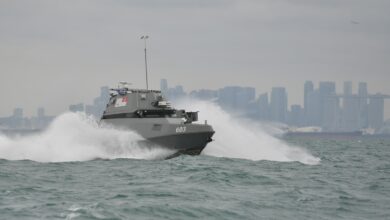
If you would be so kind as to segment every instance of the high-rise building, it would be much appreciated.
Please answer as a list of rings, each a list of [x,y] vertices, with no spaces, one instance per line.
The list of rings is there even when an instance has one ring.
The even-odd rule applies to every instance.
[[[368,126],[368,94],[367,83],[365,82],[360,82],[358,87],[359,105],[359,127],[362,128],[367,128]]]
[[[325,81],[323,81],[319,83],[319,89],[320,93],[322,96],[335,94],[336,89],[335,82]]]
[[[359,96],[357,95],[351,95],[343,98],[343,126],[342,126],[344,131],[355,131],[360,129],[359,124]]]
[[[13,111],[13,115],[10,117],[9,122],[9,127],[14,128],[23,128],[24,126],[24,122],[23,109],[21,108],[15,108]]]
[[[272,88],[270,104],[270,111],[271,119],[275,121],[286,123],[288,121],[286,120],[287,114],[287,106],[288,102],[287,97],[287,93],[284,87],[275,87],[273,88]]]
[[[313,126],[320,126],[320,98],[319,91],[317,90],[314,91],[308,94],[307,105],[306,121],[306,125]]]
[[[350,81],[346,81],[345,80],[344,85],[343,89],[344,93],[343,95],[345,96],[349,96],[352,95],[353,91],[352,90],[352,82]]]
[[[174,101],[175,100],[182,98],[185,96],[186,96],[186,92],[184,90],[183,86],[179,85],[178,85],[173,88],[169,88],[167,92],[167,95],[169,99]]]
[[[269,120],[269,108],[268,93],[263,93],[265,94],[261,94],[258,99],[259,109],[259,118],[263,120]]]
[[[218,103],[222,106],[227,108],[231,110],[239,111],[243,112],[248,110],[247,108],[249,103],[253,102],[255,99],[256,93],[255,88],[250,87],[228,86],[218,90]]]
[[[328,97],[336,94],[335,83],[336,82],[332,82],[324,81],[325,82],[320,82],[319,87],[319,101],[320,107],[319,105],[320,115],[320,125],[322,126],[325,121],[324,114],[325,116],[324,108],[325,110],[325,99]]]
[[[314,90],[314,86],[312,81],[306,81],[304,85],[304,107],[305,117],[307,116],[308,104],[308,100],[309,94],[313,92]]]
[[[384,120],[384,99],[383,95],[379,94],[375,95],[371,95],[369,98],[368,113],[368,124],[371,128],[378,129],[382,127]]]
[[[368,96],[368,92],[367,83],[365,82],[359,82],[358,89],[358,95],[362,97],[366,97]]]
[[[250,103],[254,101],[256,97],[256,92],[255,88],[251,87],[241,87],[235,97],[236,101],[235,101],[238,106],[236,107],[240,108],[244,108],[245,109],[248,105]]]
[[[166,93],[168,90],[168,84],[167,79],[161,79],[160,82],[160,89],[164,95],[165,93],[166,95]]]
[[[355,131],[364,128],[368,127],[368,111],[367,98],[368,94],[367,87],[367,83],[360,82],[358,86],[358,95],[352,93],[352,89],[349,87],[352,87],[352,82],[344,82],[343,108],[342,121],[342,129],[345,131]]]
[[[322,128],[326,131],[335,131],[339,129],[341,123],[340,119],[341,117],[341,113],[339,101],[339,97],[338,96],[334,94],[335,95],[331,95],[324,97],[323,102],[323,117]]]
[[[289,114],[289,120],[288,120],[290,125],[298,126],[302,126],[303,124],[304,111],[300,105],[291,105],[291,110]]]
[[[355,106],[354,103],[355,98],[351,96],[353,95],[352,87],[352,82],[350,81],[346,81],[345,80],[343,89],[342,110],[342,115],[341,120],[342,118],[341,129],[343,131],[352,131],[356,129],[357,115],[356,116],[357,109],[353,109],[356,107],[356,108],[359,106]],[[349,123],[353,122],[353,124]]]
[[[53,119],[55,117],[51,116],[46,116],[45,111],[46,110],[42,107],[41,107],[37,109],[37,116],[35,117],[30,118],[31,126],[32,129],[43,129],[47,127]]]

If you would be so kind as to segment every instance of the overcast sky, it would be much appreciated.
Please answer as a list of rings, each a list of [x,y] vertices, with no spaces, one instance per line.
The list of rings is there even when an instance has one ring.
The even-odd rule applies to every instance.
[[[100,85],[115,86],[118,81],[130,81],[136,87],[144,87],[143,41],[138,38],[144,34],[149,34],[148,44],[150,55],[150,86],[158,90],[160,78],[167,78],[170,85],[182,84],[186,90],[205,88],[216,89],[229,85],[251,86],[256,88],[258,94],[270,91],[272,86],[284,86],[288,89],[289,104],[303,104],[303,84],[305,80],[313,80],[316,84],[320,81],[337,81],[337,89],[341,92],[343,80],[353,80],[355,92],[359,81],[367,81],[370,93],[380,92],[390,94],[390,0],[172,0],[128,0],[106,1],[69,0],[59,1],[54,0],[40,1],[0,0],[0,115],[10,115],[14,107],[25,107],[27,115],[35,114],[36,108],[45,106],[48,114],[57,114],[67,109],[69,104],[81,102],[90,103],[98,94]],[[390,118],[390,100],[386,101],[386,117]]]

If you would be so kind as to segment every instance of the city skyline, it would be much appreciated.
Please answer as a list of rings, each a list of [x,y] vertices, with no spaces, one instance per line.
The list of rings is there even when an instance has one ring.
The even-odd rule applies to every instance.
[[[295,89],[301,91],[301,95],[298,98],[298,103],[291,98],[290,93],[291,92],[288,87],[280,86],[274,86],[270,85],[270,90],[258,90],[255,86],[241,85],[228,85],[218,88],[203,88],[189,89],[180,83],[177,85],[181,85],[181,89],[186,93],[190,93],[191,91],[195,91],[204,89],[209,90],[217,90],[228,87],[232,86],[247,87],[254,88],[256,97],[260,96],[265,93],[271,94],[273,88],[285,88],[285,90],[289,92],[288,101],[288,109],[290,110],[291,106],[298,105],[304,107],[305,103],[304,86],[301,85],[301,88]],[[335,93],[340,94],[345,93],[345,82],[349,83],[349,90],[351,94],[358,94],[360,89],[356,86],[363,82],[355,82],[350,80],[338,82],[339,81],[322,81],[323,82],[335,82]],[[42,105],[33,106],[30,108],[26,108],[26,106],[21,105],[12,107],[7,111],[1,108],[0,114],[0,118],[8,115],[16,108],[20,108],[24,109],[24,115],[29,117],[36,116],[37,109],[42,108]],[[73,102],[67,103],[63,103],[62,108],[51,112],[52,106],[45,106],[45,112],[51,115],[57,115],[62,113],[66,111],[71,103],[91,103],[91,96],[83,99],[79,99]],[[384,116],[385,120],[390,119],[390,100],[384,102]],[[379,93],[385,95],[390,95],[379,91],[369,93],[372,95]],[[312,82],[314,87],[314,84],[319,84],[321,81],[306,80]],[[152,89],[160,89],[161,84],[157,86],[153,85]],[[102,88],[102,86],[98,86],[94,91],[95,95],[98,88]],[[370,90],[369,86],[367,86],[367,90]],[[116,86],[116,83],[115,86],[111,86],[112,88]],[[367,85],[369,84],[363,81]],[[85,104],[85,108],[86,106],[89,104]],[[171,84],[176,84],[175,82]]]
[[[224,109],[229,112],[260,121],[266,121],[282,123],[287,125],[299,127],[321,127],[323,131],[342,132],[347,132],[360,130],[369,128],[380,132],[383,126],[387,125],[390,120],[385,117],[384,112],[386,99],[390,99],[389,95],[382,94],[378,92],[368,90],[368,83],[359,81],[357,91],[353,90],[353,81],[344,81],[342,87],[343,93],[336,92],[336,83],[329,81],[322,81],[316,84],[311,81],[306,81],[302,86],[302,95],[304,100],[302,105],[290,103],[287,89],[283,87],[272,87],[272,90],[264,93],[258,94],[254,87],[231,86],[226,86],[217,90],[203,89],[190,91],[186,91],[182,85],[176,85],[169,88],[168,79],[160,79],[160,88],[167,98],[174,102],[182,98],[193,98],[204,100],[212,101],[220,105]],[[18,128],[28,128],[41,129],[48,125],[55,116],[50,116],[45,114],[45,108],[40,107],[37,111],[37,115],[32,117],[25,117],[23,108],[14,108],[12,116],[0,117],[0,123],[3,127]],[[67,111],[78,112],[85,112],[99,118],[104,110],[109,97],[109,87],[105,86],[100,88],[100,95],[93,99],[92,104],[85,104],[82,102],[70,104]]]

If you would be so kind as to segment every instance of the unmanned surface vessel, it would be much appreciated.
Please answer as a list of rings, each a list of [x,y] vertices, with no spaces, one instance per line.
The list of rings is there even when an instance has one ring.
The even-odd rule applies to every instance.
[[[195,123],[198,119],[198,112],[187,112],[184,110],[178,110],[171,107],[169,102],[163,96],[161,91],[145,89],[132,89],[128,88],[127,83],[122,82],[117,89],[111,89],[112,93],[106,109],[103,114],[101,121],[107,124],[110,124],[116,127],[123,128],[135,131],[145,138],[148,147],[154,147],[156,144],[162,147],[174,150],[176,155],[182,154],[197,155],[201,152],[212,139],[214,132],[213,128],[205,121],[203,124]]]

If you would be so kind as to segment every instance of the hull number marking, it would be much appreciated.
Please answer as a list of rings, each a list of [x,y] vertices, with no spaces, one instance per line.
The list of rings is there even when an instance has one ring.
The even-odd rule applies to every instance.
[[[186,127],[182,126],[176,128],[176,133],[182,133],[186,132]]]

